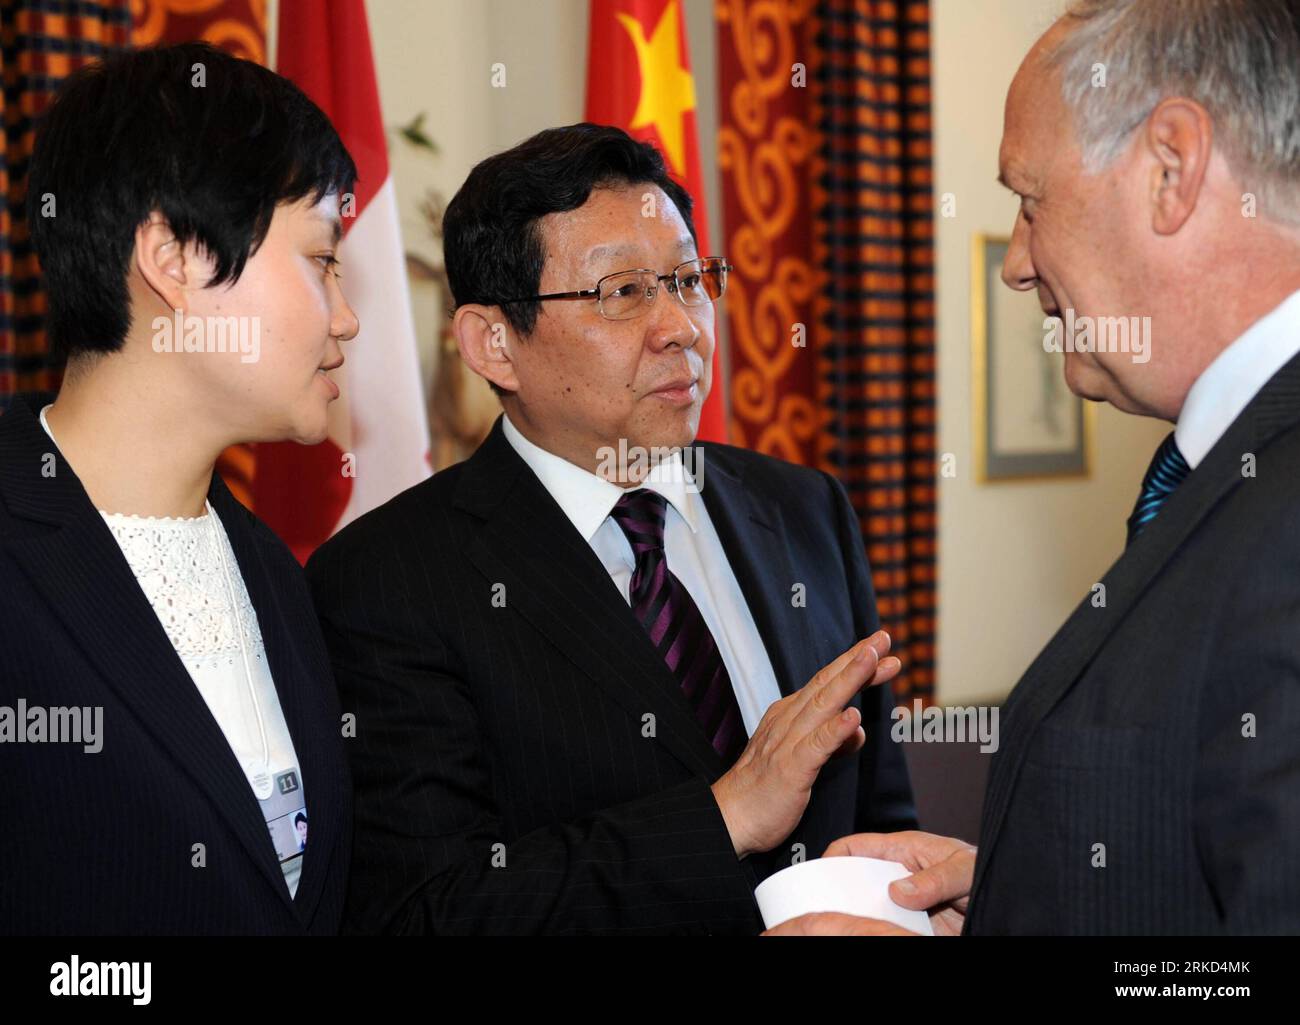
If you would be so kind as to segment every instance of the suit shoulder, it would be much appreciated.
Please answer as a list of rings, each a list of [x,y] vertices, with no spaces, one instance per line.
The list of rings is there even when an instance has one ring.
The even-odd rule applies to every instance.
[[[774,487],[806,493],[810,490],[819,495],[829,486],[826,474],[819,469],[792,463],[776,457],[739,447],[713,442],[701,442],[700,447],[704,454],[706,476],[708,463],[716,460],[720,467],[744,474],[747,485],[767,483]]]
[[[344,527],[320,546],[309,560],[307,567],[310,574],[314,563],[317,568],[326,560],[344,554],[352,555],[364,550],[372,550],[397,536],[403,536],[411,524],[450,512],[465,463],[457,463],[406,489],[379,506],[363,514]],[[430,537],[430,542],[437,542],[437,532]]]

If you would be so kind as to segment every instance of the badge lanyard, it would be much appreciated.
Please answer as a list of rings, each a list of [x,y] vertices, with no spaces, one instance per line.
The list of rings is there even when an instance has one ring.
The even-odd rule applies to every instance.
[[[221,536],[217,525],[217,517],[210,503],[205,499],[211,534],[220,559],[231,607],[238,633],[247,689],[257,718],[262,755],[260,764],[252,760],[244,763],[242,767],[259,801],[265,800],[271,796],[273,788],[270,766],[269,746],[264,719],[252,677],[243,626]]]

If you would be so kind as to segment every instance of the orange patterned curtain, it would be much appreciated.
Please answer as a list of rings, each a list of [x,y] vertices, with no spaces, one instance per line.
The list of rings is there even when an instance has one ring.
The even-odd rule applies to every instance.
[[[202,40],[227,51],[235,56],[265,64],[267,0],[130,0],[133,19],[132,44],[138,47]]]
[[[810,466],[817,462],[817,436],[825,418],[816,405],[814,364],[807,356],[816,343],[816,299],[823,279],[813,264],[812,215],[821,136],[813,122],[808,62],[818,60],[816,2],[774,3],[761,0],[722,0],[716,6],[720,76],[718,158],[723,181],[725,252],[735,270],[729,280],[725,307],[729,329],[731,442]]]
[[[25,213],[26,173],[34,138],[33,124],[65,77],[103,54],[127,45],[130,22],[127,0],[45,0],[39,4],[18,0],[0,0],[0,73],[4,77],[0,108],[3,113],[3,136],[0,147],[0,412],[16,392],[53,390],[58,387],[61,371],[51,360],[44,330],[45,301],[38,262],[31,248]]]
[[[895,688],[899,696],[932,699],[935,685],[936,573],[936,418],[928,0],[790,0],[717,0],[720,90],[719,164],[723,175],[725,251],[735,268],[727,299],[733,442],[834,473],[843,481],[859,515],[881,616],[906,667]]]

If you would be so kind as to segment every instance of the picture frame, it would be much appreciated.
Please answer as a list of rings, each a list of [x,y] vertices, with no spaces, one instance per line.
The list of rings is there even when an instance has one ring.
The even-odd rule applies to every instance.
[[[1045,348],[1046,320],[1035,291],[1017,292],[1001,282],[1001,270],[1011,240],[1006,236],[976,233],[971,240],[971,290],[973,431],[976,477],[982,483],[1086,477],[1091,473],[1096,406],[1071,393],[1064,380],[1062,355]]]

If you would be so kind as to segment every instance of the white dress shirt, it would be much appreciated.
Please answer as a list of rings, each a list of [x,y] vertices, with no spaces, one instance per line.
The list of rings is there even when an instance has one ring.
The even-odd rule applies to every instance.
[[[782,697],[770,660],[699,491],[687,486],[688,476],[678,452],[671,461],[654,466],[642,486],[666,497],[664,544],[668,567],[691,595],[715,641],[730,678],[748,735],[752,735],[767,708]],[[630,604],[630,582],[636,565],[633,550],[621,528],[609,515],[625,489],[533,444],[504,416],[503,429],[505,436],[599,558],[625,601]]]
[[[1190,389],[1176,424],[1175,437],[1178,447],[1189,466],[1194,470],[1251,400],[1278,370],[1300,351],[1300,294],[1299,290],[1258,321],[1224,350],[1201,374]]]

